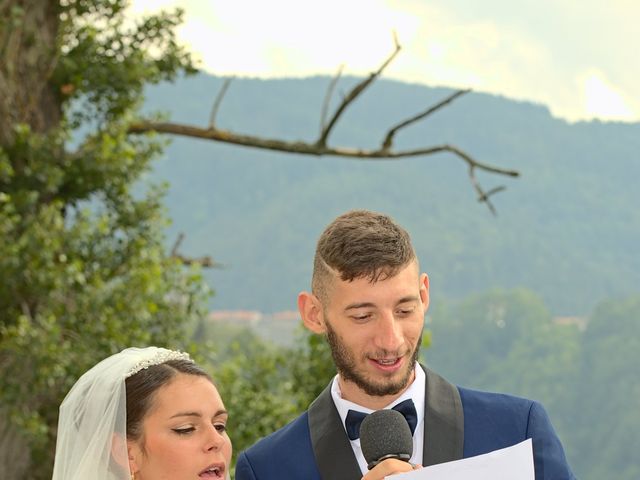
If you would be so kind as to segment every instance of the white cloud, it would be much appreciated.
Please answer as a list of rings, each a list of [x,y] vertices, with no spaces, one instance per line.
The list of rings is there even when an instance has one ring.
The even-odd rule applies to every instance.
[[[387,9],[384,0],[326,0],[322,2],[304,2],[297,0],[271,0],[267,3],[253,0],[236,0],[213,6],[208,16],[195,18],[188,16],[186,26],[180,30],[180,38],[191,45],[193,49],[202,59],[205,70],[222,75],[236,74],[267,77],[310,75],[320,73],[333,73],[340,64],[346,64],[350,73],[365,73],[375,66],[393,49],[392,30],[410,31],[417,21],[409,15]],[[189,12],[189,2],[181,2]]]
[[[404,49],[385,72],[386,76],[416,83],[465,87],[546,104],[555,115],[572,120],[590,118],[640,120],[640,63],[632,40],[637,38],[637,20],[640,16],[640,3],[635,0],[612,0],[606,4],[595,0],[484,0],[339,0],[308,1],[300,0],[245,0],[223,1],[199,0],[133,0],[132,15],[179,6],[186,11],[186,23],[179,31],[179,36],[201,60],[204,70],[220,75],[243,75],[273,77],[321,74],[333,75],[341,64],[345,64],[345,73],[362,75],[378,67],[393,48],[391,32],[395,30]]]
[[[584,115],[607,120],[613,120],[630,121],[637,117],[634,112],[624,94],[614,85],[606,79],[605,75],[598,71],[590,71],[581,76],[580,80],[584,104]]]

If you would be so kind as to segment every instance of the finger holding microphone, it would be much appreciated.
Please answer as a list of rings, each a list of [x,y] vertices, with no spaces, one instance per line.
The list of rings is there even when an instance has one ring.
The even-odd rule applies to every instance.
[[[405,418],[400,412],[390,409],[376,411],[368,415],[362,422],[360,429],[360,441],[363,454],[368,465],[369,471],[361,480],[381,480],[385,477],[392,474],[410,471],[420,467],[409,462],[413,452],[413,439],[411,431]]]
[[[403,461],[395,459],[388,459],[381,462],[364,476],[361,480],[381,480],[391,475],[399,473],[411,471],[421,467],[420,465],[416,465]]]

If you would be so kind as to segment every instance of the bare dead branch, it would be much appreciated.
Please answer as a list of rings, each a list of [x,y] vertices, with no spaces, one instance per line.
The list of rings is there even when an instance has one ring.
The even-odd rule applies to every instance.
[[[489,198],[506,187],[497,187],[485,193],[474,175],[478,169],[489,173],[514,177],[520,176],[517,171],[498,167],[480,162],[455,146],[447,144],[395,151],[392,148],[394,136],[399,130],[427,117],[471,90],[458,90],[426,110],[395,125],[389,129],[381,146],[377,149],[358,149],[343,147],[332,147],[327,145],[327,140],[338,119],[353,102],[383,71],[395,57],[401,48],[394,34],[395,49],[376,71],[360,82],[343,98],[329,121],[325,123],[327,113],[334,90],[342,71],[341,67],[329,86],[323,104],[320,124],[321,130],[318,140],[312,143],[301,141],[288,141],[238,133],[215,128],[215,118],[219,106],[231,80],[227,79],[216,99],[211,114],[208,129],[191,125],[168,122],[155,122],[143,120],[131,124],[128,131],[133,134],[153,132],[197,138],[261,149],[312,156],[335,156],[354,159],[381,160],[390,160],[431,155],[438,153],[450,153],[462,160],[468,165],[470,181],[478,196],[478,201],[486,204],[490,211],[495,215],[496,211]],[[208,257],[190,259],[176,253],[184,237],[181,233],[174,246],[171,255],[186,264],[198,263],[204,266],[221,266]]]
[[[170,257],[176,259],[180,261],[184,265],[189,266],[194,265],[198,265],[203,268],[224,268],[224,265],[215,261],[209,256],[196,257],[196,258],[187,257],[177,254]]]
[[[171,256],[173,256],[177,255],[178,248],[179,248],[185,237],[184,233],[180,232],[171,250]]]
[[[471,91],[470,89],[464,89],[453,93],[437,104],[429,108],[425,111],[396,125],[389,130],[382,144],[382,149],[386,149],[391,148],[393,142],[393,138],[396,132],[402,128],[403,128],[432,114],[445,106],[460,96]]]
[[[185,237],[184,233],[180,232],[178,236],[175,243],[171,250],[170,257],[178,260],[184,265],[190,266],[191,265],[198,265],[204,268],[223,268],[224,265],[215,261],[209,256],[204,256],[195,258],[189,257],[184,256],[178,253],[178,250],[183,241]]]
[[[341,115],[352,102],[374,81],[399,53],[401,47],[394,34],[395,49],[390,56],[389,56],[377,70],[369,74],[369,76],[362,81],[355,85],[353,89],[346,95],[341,103],[337,108],[333,116],[323,130],[317,142],[318,145],[322,147],[325,146],[329,135],[331,131]]]
[[[488,197],[492,196],[493,194],[497,193],[506,189],[506,187],[504,186],[497,186],[499,187],[495,187],[487,192],[485,196]]]
[[[341,75],[344,65],[341,65],[338,70],[336,74],[329,85],[325,97],[321,113],[320,130],[320,135],[322,135],[324,131],[326,123],[326,117],[329,106],[333,92],[338,81]]]
[[[229,86],[233,79],[233,77],[228,77],[230,78],[226,78],[214,102],[210,116],[209,123],[209,128],[215,128],[215,121],[219,107],[224,96]]]
[[[475,166],[470,166],[469,171],[469,176],[472,184],[478,195],[477,199],[479,203],[485,203],[493,215],[496,216],[497,212],[494,206],[489,198],[496,193],[497,193],[506,189],[506,187],[502,186],[495,187],[487,192],[484,192],[477,180],[475,176]]]
[[[410,157],[424,156],[442,152],[449,152],[459,157],[471,166],[487,172],[514,177],[520,176],[517,171],[502,168],[479,162],[458,148],[447,144],[425,148],[397,151],[378,149],[374,150],[321,146],[315,143],[310,143],[299,141],[292,142],[249,135],[239,134],[226,130],[203,128],[189,125],[166,122],[154,122],[142,121],[130,125],[129,132],[136,134],[151,132],[166,133],[239,145],[266,150],[272,150],[289,153],[317,156],[336,156],[357,159],[400,159]]]

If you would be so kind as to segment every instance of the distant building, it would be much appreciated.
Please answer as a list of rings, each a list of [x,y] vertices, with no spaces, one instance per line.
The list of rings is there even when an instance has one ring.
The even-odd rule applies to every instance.
[[[245,322],[253,324],[263,321],[294,322],[298,322],[300,319],[299,312],[291,310],[289,311],[283,311],[267,314],[259,311],[243,310],[214,310],[209,313],[208,318],[211,321],[215,322],[219,321],[224,322]]]
[[[584,331],[587,326],[587,318],[578,316],[558,316],[553,319],[555,324],[562,325],[576,325],[580,331]]]
[[[263,319],[263,315],[260,311],[238,310],[222,310],[218,311],[213,311],[209,313],[208,318],[212,321],[228,321],[239,322],[256,323]]]
[[[296,322],[300,320],[300,315],[298,311],[291,310],[287,311],[276,312],[270,315],[270,318],[276,321],[292,321]]]

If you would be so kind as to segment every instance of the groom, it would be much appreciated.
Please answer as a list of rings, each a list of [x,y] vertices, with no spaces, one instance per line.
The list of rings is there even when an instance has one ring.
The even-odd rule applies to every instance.
[[[360,210],[346,213],[335,219],[323,232],[317,244],[312,280],[312,292],[302,292],[298,298],[298,306],[304,325],[313,332],[324,335],[329,343],[338,374],[300,417],[240,454],[236,468],[236,480],[359,480],[369,471],[360,446],[358,423],[352,420],[376,410],[401,405],[412,412],[407,416],[413,435],[413,453],[409,463],[392,460],[378,466],[386,474],[410,469],[412,464],[431,465],[477,455],[513,445],[529,438],[533,441],[536,480],[574,480],[559,440],[542,405],[534,401],[506,395],[475,391],[452,385],[434,372],[417,363],[426,313],[429,303],[429,281],[426,273],[420,273],[418,260],[407,232],[386,215]],[[380,478],[372,470],[367,478]]]

